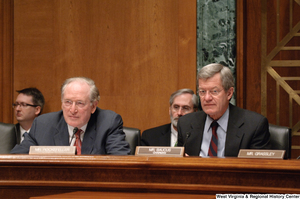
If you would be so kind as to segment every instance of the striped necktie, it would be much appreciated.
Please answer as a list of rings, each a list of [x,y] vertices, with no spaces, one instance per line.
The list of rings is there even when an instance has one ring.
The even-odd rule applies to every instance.
[[[77,129],[79,130],[75,133],[76,139],[74,145],[75,147],[76,145],[77,155],[79,155],[81,154],[81,149],[82,143],[80,137],[80,135],[82,131],[81,129]]]
[[[219,124],[215,121],[214,120],[211,124],[212,132],[212,137],[209,148],[208,155],[211,156],[217,156],[218,146],[218,137],[216,132],[218,125]]]

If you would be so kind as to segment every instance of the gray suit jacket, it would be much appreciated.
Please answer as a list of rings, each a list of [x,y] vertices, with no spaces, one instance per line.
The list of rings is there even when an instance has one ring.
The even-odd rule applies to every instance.
[[[123,131],[123,122],[121,116],[110,110],[103,110],[97,107],[96,111],[91,116],[86,129],[83,140],[81,154],[103,154],[126,155],[130,153],[130,148],[128,143],[125,139],[125,134]],[[24,141],[20,144],[15,146],[10,153],[29,153],[30,146],[38,145],[41,146],[69,146],[69,136],[67,124],[64,119],[62,111],[44,114],[36,118],[34,121],[29,134],[25,135]]]
[[[237,157],[240,149],[270,149],[270,137],[268,120],[263,116],[257,113],[234,106],[229,103],[229,118],[227,130],[226,134],[225,149],[225,156],[230,156]],[[188,114],[179,118],[178,125],[178,146],[182,146],[185,145],[185,152],[190,156],[199,156],[201,148],[202,140],[206,117],[206,113],[202,111]],[[188,132],[190,136],[186,136]]]
[[[141,144],[143,146],[170,146],[171,140],[171,123],[167,124],[153,128],[146,130],[142,133]]]

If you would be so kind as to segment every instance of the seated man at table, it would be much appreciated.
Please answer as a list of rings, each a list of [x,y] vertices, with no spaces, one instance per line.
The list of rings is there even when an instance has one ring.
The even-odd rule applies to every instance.
[[[100,97],[98,89],[95,85],[94,81],[88,78],[82,77],[75,77],[66,80],[61,87],[61,92],[62,110],[60,111],[41,115],[35,119],[31,128],[30,134],[25,135],[24,141],[12,149],[11,153],[29,153],[30,146],[76,146],[77,150],[77,154],[102,154],[127,155],[130,153],[129,143],[125,140],[125,134],[123,131],[123,122],[121,116],[110,110],[104,110],[97,107]]]
[[[26,88],[16,91],[19,93],[14,104],[13,104],[15,115],[15,117],[18,122],[15,126],[16,128],[16,134],[17,144],[19,144],[24,140],[24,136],[25,134],[30,132],[30,129],[35,118],[41,115],[45,102],[45,100],[43,94],[37,88],[29,87],[31,88]]]
[[[169,107],[169,112],[171,123],[160,126],[146,130],[142,133],[141,144],[143,146],[169,146],[173,147],[177,145],[178,134],[177,129],[177,125],[178,119],[182,116],[192,112],[197,111],[199,102],[198,98],[191,89],[181,89],[171,94],[169,102],[170,106]]]
[[[178,122],[178,146],[185,146],[185,154],[191,156],[200,156],[204,157],[211,156],[216,156],[220,157],[229,156],[233,156],[237,157],[240,149],[270,149],[270,137],[268,119],[257,113],[237,107],[231,104],[230,101],[234,91],[234,78],[230,69],[220,64],[209,64],[201,69],[198,74],[198,85],[200,100],[203,111],[201,111],[189,114],[180,118]]]

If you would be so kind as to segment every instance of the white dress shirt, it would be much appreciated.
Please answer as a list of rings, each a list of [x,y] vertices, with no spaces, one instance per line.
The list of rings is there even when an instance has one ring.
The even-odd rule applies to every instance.
[[[171,125],[171,140],[170,144],[171,142],[170,146],[173,147],[174,147],[176,143],[177,146],[178,138],[178,133],[174,128],[172,124]]]
[[[25,132],[28,133],[30,132],[30,129],[27,130],[27,131],[21,127],[21,124],[20,126],[20,144],[24,139],[24,134]]]
[[[70,146],[73,146],[75,142],[76,138],[75,133],[74,135],[73,131],[75,127],[73,127],[67,124],[68,125],[69,137]],[[80,129],[84,132],[81,132],[80,137],[81,141],[83,141],[84,134],[86,130],[87,126],[87,124],[86,124],[80,128],[78,129]]]

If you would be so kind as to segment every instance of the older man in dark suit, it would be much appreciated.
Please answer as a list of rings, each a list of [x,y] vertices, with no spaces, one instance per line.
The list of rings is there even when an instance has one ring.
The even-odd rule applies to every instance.
[[[178,122],[178,146],[185,146],[185,154],[191,156],[200,156],[204,157],[211,156],[216,156],[220,157],[229,156],[237,156],[240,149],[270,149],[270,137],[268,120],[263,116],[257,113],[236,107],[229,103],[234,91],[234,78],[229,68],[219,64],[211,64],[204,67],[199,71],[198,76],[199,95],[203,111],[192,113],[180,118]]]
[[[199,100],[198,98],[191,89],[180,89],[171,94],[169,101],[170,106],[169,107],[169,112],[171,123],[156,127],[146,130],[142,133],[141,144],[143,146],[176,146],[178,138],[177,125],[178,119],[182,116],[193,112],[198,110],[198,106]]]
[[[44,114],[35,119],[31,128],[30,134],[26,135],[24,140],[20,145],[16,145],[12,150],[11,153],[29,153],[30,146],[62,146],[75,145],[77,149],[77,154],[103,154],[126,155],[130,153],[129,143],[125,139],[125,135],[123,131],[123,122],[121,116],[110,110],[103,110],[97,107],[100,98],[98,90],[93,80],[83,77],[74,77],[66,80],[62,86],[61,91],[62,111]]]

